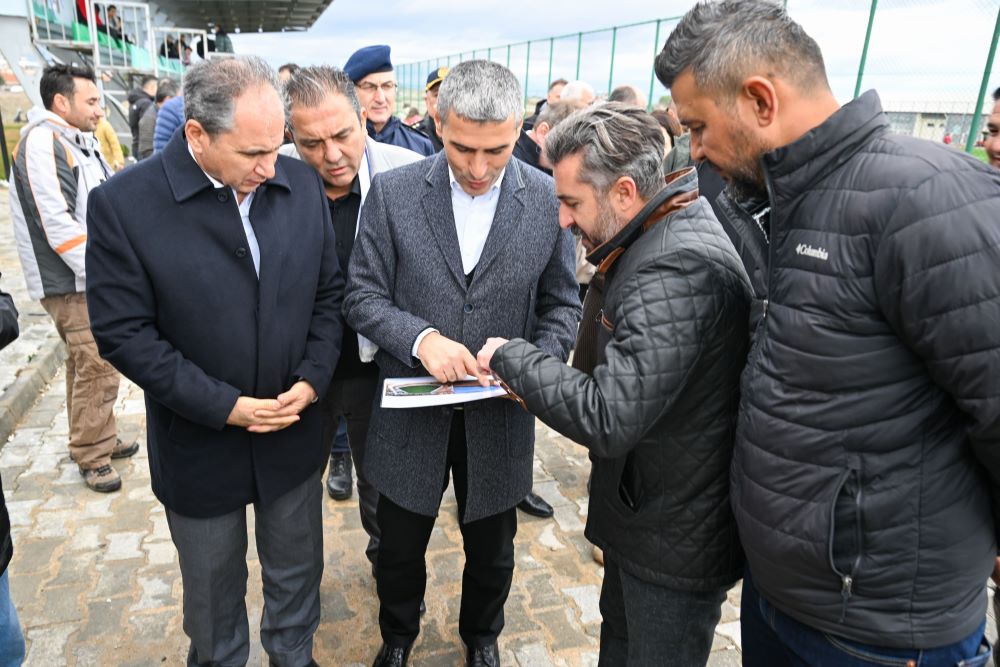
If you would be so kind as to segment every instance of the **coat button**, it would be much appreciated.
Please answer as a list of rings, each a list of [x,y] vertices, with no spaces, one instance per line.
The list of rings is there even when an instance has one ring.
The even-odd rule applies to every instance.
[[[471,304],[465,304],[463,308],[464,313],[468,314],[473,312],[474,308],[475,307]]]
[[[242,258],[246,257],[247,253],[247,249],[243,247],[240,247],[235,250],[235,254],[238,258]]]
[[[225,190],[220,190],[217,194],[217,198],[219,202],[227,202],[229,197],[228,194]]]

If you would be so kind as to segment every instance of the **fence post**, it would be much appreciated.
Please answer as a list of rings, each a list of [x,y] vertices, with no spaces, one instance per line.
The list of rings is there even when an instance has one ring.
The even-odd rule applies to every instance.
[[[487,60],[493,61],[492,60],[492,47],[489,47],[487,51]]]
[[[552,79],[553,62],[554,52],[554,37],[550,37],[549,42],[549,52],[548,73],[547,78],[545,83],[547,87],[551,83]]]
[[[508,44],[507,47],[506,63],[506,67],[509,69],[510,68],[511,52],[511,44]]]
[[[609,73],[608,94],[612,93],[613,86],[613,82],[617,34],[618,28],[613,26],[612,32],[611,55]]]
[[[582,41],[583,33],[579,32],[577,36],[577,53],[576,68],[575,79],[579,81],[580,75],[581,64],[582,46]]]
[[[651,72],[650,78],[648,100],[647,111],[652,111],[654,105],[653,100],[655,77],[655,70]],[[656,25],[656,30],[654,42],[654,59],[658,54],[662,20],[657,20]]]
[[[524,101],[523,105],[526,109],[528,101],[528,92],[530,68],[531,48],[531,43],[530,39],[527,43],[526,68],[524,82]]]
[[[870,10],[870,14],[867,26],[866,34],[854,93],[855,99],[860,94],[870,41],[873,25],[877,7],[877,0],[872,0]]]
[[[981,124],[981,115],[985,96],[986,96],[989,84],[989,78],[991,73],[1000,35],[1000,10],[998,11],[997,19],[989,52],[976,104],[975,111],[973,115],[968,139],[965,148],[966,152],[971,152],[975,145],[975,139]]]

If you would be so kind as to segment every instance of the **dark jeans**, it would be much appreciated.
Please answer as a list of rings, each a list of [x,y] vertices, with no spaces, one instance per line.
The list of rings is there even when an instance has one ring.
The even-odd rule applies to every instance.
[[[463,412],[455,410],[449,438],[447,465],[451,469],[459,512],[465,559],[459,620],[459,634],[467,646],[480,647],[494,643],[504,627],[504,605],[509,593],[514,569],[514,541],[517,525],[516,508],[469,523],[462,521],[467,495],[467,454]],[[377,589],[380,603],[379,622],[383,641],[390,646],[402,647],[411,644],[419,633],[419,606],[424,597],[426,582],[425,552],[436,518],[410,512],[381,495],[378,504],[378,520],[382,533],[377,562]],[[448,488],[447,468],[440,492]]]
[[[361,523],[369,538],[365,555],[374,564],[379,546],[380,532],[376,514],[379,494],[363,474],[363,466],[367,435],[373,403],[378,392],[378,376],[376,372],[366,376],[333,380],[324,401],[324,409],[326,413],[324,440],[333,444],[333,451],[337,454],[341,422],[346,420],[347,438],[354,465]]]
[[[351,454],[348,433],[348,428],[346,420],[342,417],[337,418],[337,427],[335,435],[333,439],[331,450],[331,455],[342,454]]]
[[[754,587],[749,570],[747,570],[742,589],[741,626],[743,665],[748,667],[979,667],[988,664],[992,652],[984,637],[985,621],[969,636],[956,644],[930,649],[902,649],[873,646],[827,634],[797,621],[773,607]]]
[[[612,560],[606,558],[604,580],[600,596],[601,624],[599,667],[703,667],[708,659],[716,627],[721,615],[721,607],[729,587],[706,591],[684,591],[672,589],[641,580],[624,571]]]

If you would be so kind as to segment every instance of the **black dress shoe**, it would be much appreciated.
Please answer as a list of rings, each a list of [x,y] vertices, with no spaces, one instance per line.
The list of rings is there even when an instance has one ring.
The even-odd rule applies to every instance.
[[[318,662],[317,664],[315,660],[311,660],[305,667],[319,667]],[[273,660],[269,659],[269,663],[270,667],[277,667],[277,665]]]
[[[500,667],[500,662],[498,646],[495,641],[493,644],[488,646],[475,648],[467,648],[467,654],[466,667]]]
[[[542,518],[551,518],[554,513],[552,506],[539,496],[530,491],[525,498],[517,504],[517,508],[530,515]]]
[[[352,462],[350,453],[333,453],[330,458],[329,469],[326,485],[329,496],[335,500],[342,501],[350,498],[353,490]]]
[[[404,648],[396,647],[391,647],[383,643],[381,648],[373,663],[372,667],[406,667],[412,644]]]

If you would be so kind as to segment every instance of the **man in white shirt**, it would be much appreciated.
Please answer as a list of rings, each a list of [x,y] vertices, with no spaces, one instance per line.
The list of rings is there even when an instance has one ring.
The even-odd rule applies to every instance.
[[[344,314],[350,327],[376,344],[380,378],[431,375],[447,383],[471,375],[482,377],[471,351],[501,330],[532,341],[565,359],[573,342],[580,310],[575,276],[572,235],[559,228],[557,200],[549,177],[511,158],[523,115],[521,88],[511,71],[491,61],[465,61],[450,71],[440,89],[436,121],[445,147],[437,156],[375,176],[364,206],[350,267]],[[365,474],[380,493],[377,516],[382,535],[376,562],[382,644],[374,667],[403,667],[419,631],[419,606],[426,584],[425,551],[448,478],[454,482],[466,559],[458,631],[467,647],[467,665],[498,666],[497,638],[504,625],[503,609],[513,576],[516,505],[531,490],[534,419],[511,401],[493,399],[457,407],[389,410],[374,405],[364,465]]]

